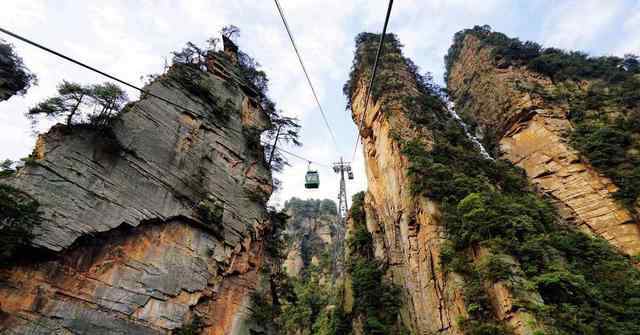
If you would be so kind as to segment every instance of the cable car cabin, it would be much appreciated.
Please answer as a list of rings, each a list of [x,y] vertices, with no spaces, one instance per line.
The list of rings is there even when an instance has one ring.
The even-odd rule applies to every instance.
[[[352,171],[349,171],[348,174],[348,178],[349,180],[353,180],[354,179],[354,175]]]
[[[305,188],[310,189],[318,189],[319,187],[319,175],[317,171],[314,171],[310,170],[306,173],[305,180]]]

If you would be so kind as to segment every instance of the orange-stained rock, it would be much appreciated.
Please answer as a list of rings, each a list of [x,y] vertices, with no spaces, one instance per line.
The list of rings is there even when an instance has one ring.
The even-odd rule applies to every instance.
[[[0,288],[0,309],[6,316],[0,324],[3,329],[11,329],[17,333],[43,333],[36,324],[43,323],[52,332],[66,329],[78,333],[92,333],[91,329],[147,334],[163,334],[188,322],[193,316],[193,310],[197,310],[205,323],[207,334],[231,334],[244,317],[248,294],[257,284],[258,268],[261,262],[261,242],[248,239],[245,247],[237,251],[214,239],[205,230],[178,219],[165,223],[148,223],[135,228],[123,228],[83,241],[69,250],[58,255],[37,257],[13,268],[0,270],[0,277],[3,284]]]
[[[270,228],[265,204],[272,191],[271,176],[261,148],[254,148],[270,119],[255,101],[256,93],[238,72],[237,66],[221,61],[205,72],[183,65],[176,65],[145,88],[154,94],[179,104],[179,108],[149,95],[128,105],[107,132],[84,126],[69,127],[58,125],[39,138],[34,155],[35,162],[22,167],[16,175],[0,180],[21,190],[39,202],[43,220],[36,228],[30,248],[15,257],[0,270],[0,334],[170,334],[176,329],[200,324],[204,334],[249,334],[253,326],[249,320],[249,296],[258,284],[263,250],[263,235]],[[184,84],[184,74],[199,87],[196,94]],[[232,74],[224,78],[212,72]],[[215,53],[210,59],[225,58]]]
[[[484,135],[495,129],[503,159],[508,159],[525,170],[528,176],[541,192],[551,197],[559,209],[559,213],[568,221],[580,226],[583,230],[604,238],[629,255],[640,254],[640,221],[614,199],[613,194],[618,188],[609,179],[601,175],[569,145],[568,134],[573,126],[567,118],[569,105],[544,99],[543,93],[561,89],[546,77],[522,68],[512,67],[501,69],[492,64],[491,47],[483,47],[475,36],[467,35],[462,49],[449,74],[448,86],[451,96],[462,103],[457,106],[458,111],[474,118],[478,124],[479,132]],[[580,82],[574,84],[576,90],[585,89],[590,83]]]

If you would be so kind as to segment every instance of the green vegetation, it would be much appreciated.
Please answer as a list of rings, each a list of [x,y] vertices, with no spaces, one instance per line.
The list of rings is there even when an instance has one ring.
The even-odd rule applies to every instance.
[[[12,95],[16,94],[20,95],[24,95],[29,88],[37,82],[36,76],[27,69],[22,60],[15,52],[12,45],[0,39],[0,100],[6,99]]]
[[[305,200],[294,197],[284,203],[284,210],[290,212],[293,219],[292,226],[294,229],[298,229],[301,225],[303,220],[307,218],[319,218],[323,216],[337,216],[337,205],[333,200],[327,199],[322,200],[316,199],[309,199]]]
[[[552,206],[533,192],[523,171],[506,161],[484,159],[458,124],[442,112],[441,103],[411,104],[403,109],[415,126],[427,128],[433,133],[434,143],[429,147],[419,139],[396,138],[410,163],[409,172],[414,193],[440,202],[443,222],[448,242],[443,249],[441,260],[444,268],[462,275],[464,279],[463,291],[469,318],[459,321],[466,334],[510,334],[511,330],[496,319],[485,288],[487,283],[502,281],[518,293],[516,305],[533,313],[545,323],[545,332],[551,334],[640,334],[640,327],[635,321],[640,315],[640,273],[627,258],[613,250],[606,241],[590,237],[561,222]],[[628,148],[629,137],[622,132],[588,130],[590,136],[584,136],[594,152],[608,164],[611,154]],[[383,103],[438,100],[442,98],[441,91],[432,85],[419,84],[420,94],[429,98],[399,93],[411,91],[409,86],[390,88],[391,98],[385,95]],[[520,62],[528,57],[535,58],[536,44],[520,44],[510,40],[501,42],[508,47],[497,54],[496,62]],[[363,232],[356,231],[349,243],[353,250],[368,251],[370,241]],[[396,67],[386,69],[394,77],[389,82],[398,84],[405,73],[396,65],[409,62],[395,61]],[[361,75],[356,72],[344,89],[350,98]],[[469,251],[479,247],[489,252],[477,262],[469,258]],[[454,44],[447,58],[449,71],[459,51],[459,45]],[[359,272],[376,277],[372,268],[364,267]],[[492,43],[503,40],[500,35],[489,34]],[[356,58],[353,69],[366,72]],[[410,74],[419,80],[415,70],[408,66]],[[537,293],[544,301],[530,298]],[[460,44],[464,36],[460,34],[455,37]],[[599,70],[585,69],[595,76]],[[570,76],[572,71],[568,70],[562,76]],[[400,51],[393,57],[402,59]],[[578,126],[578,132],[586,132]]]
[[[353,195],[351,213],[354,229],[351,236],[347,241],[349,253],[347,271],[350,274],[354,298],[353,318],[363,319],[364,325],[365,334],[397,334],[404,330],[399,319],[399,312],[401,305],[402,290],[384,278],[386,269],[384,264],[373,257],[373,241],[371,235],[366,228],[366,221],[364,209],[364,192]]]
[[[42,219],[39,210],[39,203],[31,198],[25,193],[11,186],[0,184],[0,267],[6,266],[11,259],[16,256],[19,251],[28,246],[33,237],[33,229],[41,223]]]
[[[17,172],[14,168],[15,161],[14,163],[12,160],[7,159],[1,162],[0,163],[0,178],[14,175]]]
[[[287,241],[285,230],[289,216],[283,211],[279,212],[272,209],[269,213],[272,224],[271,229],[266,233],[265,242],[266,265],[263,269],[263,280],[262,289],[252,295],[251,319],[253,323],[267,330],[277,331],[283,334],[305,334],[322,335],[347,334],[351,331],[349,321],[341,312],[339,293],[342,287],[335,287],[329,279],[331,275],[330,262],[320,262],[319,266],[310,264],[300,277],[294,278],[289,277],[283,272],[282,263],[284,261]],[[288,205],[290,209],[299,206],[303,209],[305,205],[318,203],[318,207],[327,207],[328,203],[324,201],[305,201],[294,198]]]
[[[402,56],[402,46],[395,34],[386,34],[383,46],[376,79],[371,91],[374,104],[383,94],[387,103],[401,102],[407,113],[415,122],[437,125],[436,121],[446,117],[446,113],[424,113],[425,110],[444,112],[445,106],[442,99],[444,91],[433,83],[433,79],[430,73],[420,74],[419,69],[411,60]],[[343,92],[347,98],[347,109],[350,109],[358,82],[366,83],[363,87],[367,86],[370,79],[380,35],[369,33],[360,33],[355,39],[356,49],[349,79],[343,87]],[[408,86],[408,80],[413,79],[420,91],[427,92],[430,94],[408,95],[407,92],[412,92],[413,88]],[[403,66],[410,77],[406,78],[399,76],[397,70]]]
[[[601,79],[610,84],[625,83],[637,88],[638,79],[635,75],[640,74],[640,62],[636,55],[628,55],[623,58],[613,56],[589,57],[586,53],[575,51],[566,51],[554,48],[544,48],[537,43],[529,41],[523,42],[516,38],[511,38],[501,33],[492,31],[491,26],[485,25],[463,30],[454,35],[453,43],[445,57],[446,72],[444,81],[448,81],[448,76],[462,49],[464,40],[467,35],[472,35],[478,38],[483,46],[492,47],[491,54],[495,63],[500,67],[517,66],[524,66],[531,70],[545,75],[557,82],[568,80]],[[640,92],[629,92],[633,96],[640,99]]]
[[[209,200],[204,200],[197,204],[196,210],[202,221],[208,226],[215,227],[219,227],[222,223],[224,211],[224,208],[222,204],[216,201],[216,202]]]
[[[413,191],[441,202],[447,235],[451,242],[450,249],[443,253],[442,261],[445,266],[464,275],[466,280],[465,295],[472,322],[467,320],[464,324],[472,334],[486,327],[494,328],[489,306],[481,284],[482,280],[497,281],[511,279],[514,267],[496,255],[507,254],[517,260],[521,273],[544,299],[545,305],[524,305],[538,314],[559,334],[598,334],[602,333],[635,334],[640,328],[633,320],[640,316],[637,302],[640,297],[640,274],[627,259],[611,248],[606,241],[589,237],[567,226],[559,224],[552,206],[529,190],[523,172],[506,162],[486,160],[476,153],[471,143],[460,143],[461,134],[452,138],[440,137],[430,152],[416,141],[404,143],[404,152],[411,161],[410,173],[414,181]],[[488,248],[494,254],[475,267],[466,256],[468,248],[479,245]]]
[[[299,135],[300,126],[297,119],[284,116],[282,111],[277,109],[275,104],[268,96],[268,78],[265,72],[260,69],[260,64],[254,59],[239,49],[233,40],[240,36],[240,28],[230,25],[222,28],[221,32],[224,50],[219,49],[220,39],[214,37],[207,40],[207,45],[200,47],[189,41],[181,51],[173,52],[173,66],[169,73],[180,85],[200,100],[204,106],[209,107],[212,115],[218,120],[226,122],[233,113],[239,113],[228,99],[224,104],[220,102],[218,97],[213,94],[211,79],[202,75],[206,71],[212,71],[210,62],[222,64],[231,76],[223,84],[230,92],[240,89],[251,98],[250,103],[259,108],[267,114],[270,121],[267,129],[243,129],[251,142],[247,144],[251,151],[263,154],[265,158],[264,164],[274,171],[281,171],[289,162],[275,146],[289,145],[300,146]],[[267,144],[263,145],[260,141],[260,134],[264,131],[264,139]],[[274,178],[273,183],[275,189],[280,185],[280,181]],[[237,62],[231,58],[230,52],[237,54]]]
[[[525,278],[534,286],[546,303],[542,306],[525,306],[541,315],[560,334],[575,334],[577,329],[582,334],[597,334],[606,329],[615,331],[603,333],[634,334],[640,330],[632,320],[640,316],[636,303],[640,293],[640,274],[627,259],[612,250],[605,241],[589,237],[567,226],[560,225],[551,205],[528,190],[526,178],[520,170],[503,161],[490,161],[481,157],[470,142],[459,140],[465,137],[460,129],[457,136],[439,136],[430,152],[416,141],[404,143],[404,152],[411,161],[410,173],[414,181],[413,191],[441,202],[446,230],[453,252],[444,255],[442,262],[465,276],[468,286],[465,291],[469,311],[473,321],[465,323],[471,333],[494,323],[486,311],[490,310],[480,284],[480,280],[508,280],[512,274],[511,267],[492,255],[478,270],[468,261],[466,254],[468,248],[479,245],[489,248],[495,255],[506,254],[516,259]]]
[[[587,157],[592,165],[611,179],[620,189],[613,195],[627,208],[635,212],[640,194],[640,142],[638,138],[640,134],[640,122],[638,118],[628,119],[621,117],[610,123],[596,118],[586,118],[577,122],[577,126],[571,134],[571,144]]]
[[[570,135],[571,143],[599,171],[613,180],[620,190],[614,196],[627,208],[635,213],[640,193],[640,121],[640,62],[638,56],[627,55],[621,58],[612,56],[591,57],[584,53],[573,51],[569,52],[553,48],[543,48],[535,42],[522,42],[516,38],[511,38],[501,33],[493,32],[489,26],[478,26],[455,33],[453,44],[445,58],[447,69],[447,76],[460,53],[466,36],[473,35],[481,41],[481,46],[490,47],[494,63],[497,67],[519,66],[544,75],[553,80],[556,86],[546,92],[544,88],[534,88],[533,91],[552,103],[567,104],[569,108],[568,116],[575,129]],[[496,138],[487,138],[483,142],[496,142]],[[461,103],[469,97],[461,97]],[[490,143],[488,147],[495,147],[495,143]],[[588,85],[584,86],[584,81],[588,81]]]
[[[120,112],[127,100],[127,95],[121,88],[114,84],[106,82],[102,84],[90,85],[81,85],[77,83],[63,81],[57,88],[58,94],[39,103],[28,111],[27,116],[37,122],[37,116],[43,115],[50,118],[58,118],[63,117],[67,126],[70,127],[74,125],[89,125],[101,128],[107,128],[118,113]]]
[[[174,335],[196,335],[201,334],[204,324],[202,320],[198,315],[194,315],[193,319],[187,324],[186,324],[182,327],[173,330],[172,333]]]

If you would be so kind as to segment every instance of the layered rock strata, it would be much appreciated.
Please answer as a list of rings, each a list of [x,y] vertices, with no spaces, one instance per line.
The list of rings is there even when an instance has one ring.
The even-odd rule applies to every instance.
[[[569,134],[573,128],[568,118],[570,110],[568,103],[545,98],[545,92],[558,91],[557,83],[542,75],[517,66],[501,66],[494,61],[491,46],[481,42],[476,36],[468,34],[465,38],[457,60],[453,63],[448,78],[449,93],[455,99],[458,112],[477,122],[479,135],[495,137],[502,157],[523,168],[533,183],[545,194],[553,199],[564,219],[579,226],[585,231],[604,238],[629,255],[640,254],[640,221],[626,208],[616,201],[613,195],[618,189],[610,179],[597,172],[569,143]],[[587,90],[589,82],[576,83],[577,90]]]
[[[178,328],[197,327],[205,334],[244,334],[249,332],[246,317],[250,293],[256,285],[262,257],[262,232],[269,224],[265,215],[265,203],[271,192],[271,178],[259,142],[259,133],[269,125],[269,119],[256,100],[256,93],[240,74],[237,66],[221,53],[210,54],[208,72],[177,64],[145,89],[176,104],[169,104],[149,95],[127,106],[109,131],[57,126],[38,140],[33,162],[21,169],[15,177],[0,180],[27,193],[40,203],[44,220],[35,233],[33,255],[25,254],[12,265],[0,270],[0,329],[7,334],[166,334]]]

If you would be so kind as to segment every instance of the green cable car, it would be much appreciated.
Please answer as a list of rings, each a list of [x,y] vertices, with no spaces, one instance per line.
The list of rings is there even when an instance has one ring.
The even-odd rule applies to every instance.
[[[317,171],[309,169],[306,174],[305,177],[305,188],[308,189],[318,189],[319,187],[319,175]]]

